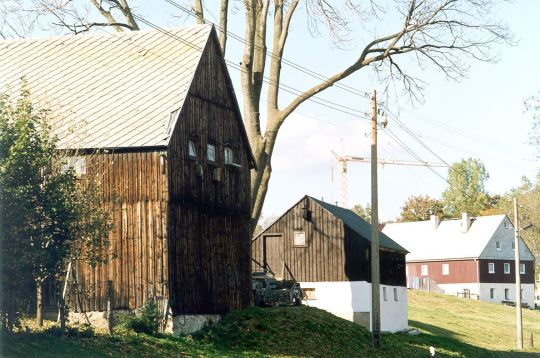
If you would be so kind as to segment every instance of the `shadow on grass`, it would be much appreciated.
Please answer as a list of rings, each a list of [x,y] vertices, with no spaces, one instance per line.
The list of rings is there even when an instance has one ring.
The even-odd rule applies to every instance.
[[[435,347],[439,352],[441,349],[452,352],[460,352],[466,357],[540,357],[540,353],[536,352],[520,351],[503,351],[491,350],[471,345],[462,341],[458,334],[449,330],[436,326],[412,320],[409,320],[409,325],[419,329],[424,332],[414,337],[414,340],[421,344],[426,344]],[[471,330],[476,328],[471,327]]]

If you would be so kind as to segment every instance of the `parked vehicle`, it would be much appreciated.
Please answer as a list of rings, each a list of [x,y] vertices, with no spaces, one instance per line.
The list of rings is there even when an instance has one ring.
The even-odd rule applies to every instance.
[[[297,305],[301,305],[302,301],[302,291],[299,283],[294,280],[277,280],[272,273],[265,271],[261,271],[257,272],[253,272],[252,279],[252,285],[255,305],[263,307],[274,306]]]

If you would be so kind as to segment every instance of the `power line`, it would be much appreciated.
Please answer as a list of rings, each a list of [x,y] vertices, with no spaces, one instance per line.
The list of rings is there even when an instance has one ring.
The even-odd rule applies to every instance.
[[[300,65],[290,60],[281,57],[281,62],[290,66],[293,68],[320,80],[326,81],[329,78],[321,74],[306,67]],[[369,99],[371,95],[366,91],[361,91],[342,83],[335,83],[334,86],[350,93]],[[219,30],[225,33],[232,38],[244,44],[248,44],[248,42],[242,37],[230,31],[226,31],[221,27],[205,19],[202,20],[207,24],[211,24]],[[194,12],[194,11],[183,6],[172,0],[163,0],[166,2],[195,18],[200,19]],[[279,60],[280,57],[265,49],[255,44],[252,45],[256,48],[265,51],[266,55],[273,59]]]
[[[360,114],[367,117],[370,114],[329,100],[313,96],[306,99],[307,100],[340,112],[354,116],[358,116]],[[204,50],[189,42],[153,23],[133,13],[133,17],[156,30],[168,35],[168,36],[189,46],[201,52]],[[275,85],[282,90],[297,96],[301,95],[304,92],[291,86],[281,83],[277,83],[266,76],[264,76],[262,80],[268,84]],[[225,62],[231,67],[241,72],[247,73],[245,70],[230,60],[224,59]]]

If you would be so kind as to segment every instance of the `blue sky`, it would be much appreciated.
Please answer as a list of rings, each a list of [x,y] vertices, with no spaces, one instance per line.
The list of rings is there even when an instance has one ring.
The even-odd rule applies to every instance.
[[[394,92],[379,97],[389,108],[429,149],[423,147],[390,118],[389,128],[424,161],[439,162],[441,157],[449,164],[470,157],[482,159],[490,175],[487,185],[488,192],[499,194],[519,185],[523,174],[533,179],[538,171],[538,162],[535,157],[536,149],[527,144],[532,124],[532,114],[524,112],[524,100],[540,91],[540,65],[537,35],[539,30],[537,16],[540,12],[540,1],[528,0],[502,2],[493,15],[508,24],[518,42],[516,46],[499,46],[494,49],[501,59],[496,64],[469,62],[471,66],[467,76],[459,82],[449,81],[438,71],[431,68],[419,70],[410,62],[407,68],[415,70],[427,84],[424,94],[424,102],[413,105]],[[369,122],[361,116],[356,117],[307,101],[284,124],[279,135],[273,159],[273,173],[262,215],[267,217],[280,215],[303,195],[307,194],[332,202],[338,201],[338,179],[335,162],[331,150],[350,155],[369,156]],[[353,62],[367,41],[371,39],[369,32],[381,33],[390,31],[400,25],[391,20],[392,16],[379,27],[368,23],[368,29],[363,29],[356,22],[346,50],[336,49],[325,35],[314,38],[309,34],[303,9],[298,9],[299,16],[293,21],[284,58],[327,76]],[[446,177],[447,172],[445,168],[434,169],[440,176],[425,168],[398,167],[387,165],[379,169],[379,217],[383,220],[391,220],[397,217],[404,202],[410,195],[429,195],[438,199],[448,184],[439,176]],[[138,14],[163,27],[194,22],[193,18],[182,15],[180,11],[162,0],[155,2],[141,2],[134,7]],[[368,164],[349,163],[349,206],[359,203],[363,205],[370,202],[370,173]],[[369,112],[369,99],[332,87],[319,96],[341,106],[364,112]],[[360,91],[370,92],[374,88],[381,92],[383,88],[370,70],[366,69],[346,79],[344,83]],[[379,158],[415,160],[382,131],[379,137]],[[300,90],[306,89],[318,81],[284,64],[282,83]],[[226,59],[239,64],[242,54],[241,42],[229,38]],[[243,14],[241,9],[233,9],[230,15],[232,20],[229,31],[243,36]],[[229,68],[240,102],[241,98],[239,71]],[[281,104],[287,104],[293,97],[283,92],[280,97]],[[211,7],[205,12],[209,20],[219,12]]]

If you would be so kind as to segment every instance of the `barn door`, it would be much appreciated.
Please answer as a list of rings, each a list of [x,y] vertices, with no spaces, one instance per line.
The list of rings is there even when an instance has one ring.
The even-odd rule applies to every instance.
[[[284,273],[285,249],[285,244],[284,239],[282,234],[273,234],[271,235],[264,235],[262,242],[263,247],[262,249],[264,255],[265,250],[267,263],[270,269],[276,276],[279,280],[283,277]],[[265,249],[264,244],[266,244],[266,251]]]

